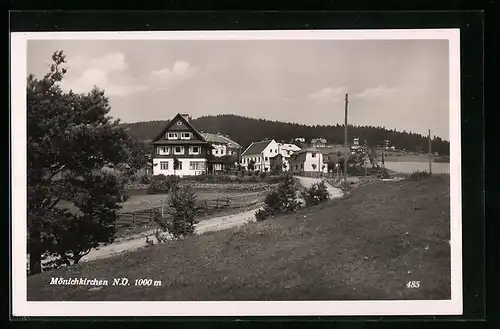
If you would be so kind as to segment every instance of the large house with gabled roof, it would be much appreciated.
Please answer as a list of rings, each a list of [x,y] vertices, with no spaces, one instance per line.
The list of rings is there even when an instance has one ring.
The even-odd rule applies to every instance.
[[[178,113],[163,129],[152,142],[153,147],[152,156],[153,170],[153,175],[157,175],[161,174],[166,175],[189,176],[203,174],[207,172],[208,164],[208,159],[212,151],[212,147],[202,134],[191,124],[189,114],[182,114]]]
[[[253,142],[242,152],[241,158],[240,165],[247,170],[249,170],[249,164],[253,162],[253,170],[266,171],[271,171],[271,158],[272,158],[279,154],[279,144],[274,140],[266,140],[258,142]]]

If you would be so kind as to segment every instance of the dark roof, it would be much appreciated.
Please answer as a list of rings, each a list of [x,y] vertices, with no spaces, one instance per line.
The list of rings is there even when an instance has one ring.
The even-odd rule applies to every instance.
[[[206,141],[194,140],[179,140],[175,139],[177,140],[159,140],[152,143],[155,145],[201,145],[210,144]]]
[[[211,143],[216,143],[225,144],[232,148],[241,148],[241,145],[232,140],[228,137],[220,134],[206,133],[201,133],[205,140]]]
[[[327,140],[323,138],[313,138],[311,142],[312,144],[320,142],[321,143],[327,143]]]
[[[271,140],[267,140],[269,141],[253,142],[242,154],[242,156],[247,155],[252,155],[259,154],[273,141]]]
[[[322,147],[317,147],[317,150],[323,154],[326,155],[324,154],[336,153],[340,151],[341,153],[345,152],[345,147],[342,145],[336,145],[338,146]]]
[[[153,143],[157,142],[158,140],[164,136],[167,131],[171,128],[174,123],[175,122],[179,120],[183,122],[185,126],[186,126],[193,131],[192,132],[200,139],[200,141],[204,142],[206,141],[199,131],[195,128],[187,118],[179,113],[173,118],[173,119],[169,121],[163,130],[159,133],[155,139],[153,139]]]

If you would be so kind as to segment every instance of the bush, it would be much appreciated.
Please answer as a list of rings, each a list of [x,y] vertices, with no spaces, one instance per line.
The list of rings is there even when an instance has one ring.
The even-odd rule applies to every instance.
[[[150,184],[152,180],[151,176],[149,175],[145,175],[141,177],[140,182],[142,184]]]
[[[165,174],[160,174],[158,175],[154,175],[153,177],[153,181],[163,181],[167,179],[167,176],[163,175]]]
[[[431,173],[424,170],[423,171],[417,170],[419,171],[415,171],[411,174],[410,175],[410,179],[415,181],[430,177],[431,175]]]
[[[281,211],[282,209],[283,204],[282,200],[278,191],[271,191],[266,195],[265,200],[265,204],[264,209],[268,215],[272,215],[277,213]]]
[[[260,209],[256,211],[255,215],[256,221],[263,221],[267,219],[269,215],[266,209]]]
[[[320,181],[322,182],[315,183],[309,188],[304,190],[302,193],[302,196],[306,203],[306,206],[311,206],[320,204],[325,202],[328,201],[329,197],[329,193],[327,189],[326,185],[324,181]]]
[[[300,208],[301,204],[296,197],[298,189],[298,182],[293,176],[288,174],[284,178],[282,182],[278,186],[277,191],[281,199],[281,206],[282,211],[287,212],[293,212]]]
[[[293,212],[300,208],[301,204],[296,197],[298,189],[298,183],[292,175],[285,175],[276,189],[268,192],[265,198],[265,203],[263,211],[258,211],[255,215],[257,220],[265,220],[268,216],[277,214],[278,213],[286,213]]]
[[[196,195],[189,186],[183,186],[175,185],[171,188],[168,202],[169,204],[169,213],[171,217],[164,220],[157,221],[157,222],[162,230],[169,233],[173,238],[177,239],[194,234],[196,221],[195,217],[197,212],[196,201]]]
[[[153,180],[150,184],[147,189],[147,194],[153,194],[168,193],[171,189],[172,187],[177,186],[179,185],[180,181],[179,177],[175,176],[176,175],[173,175],[169,176],[163,176],[166,178],[162,180],[161,179]]]

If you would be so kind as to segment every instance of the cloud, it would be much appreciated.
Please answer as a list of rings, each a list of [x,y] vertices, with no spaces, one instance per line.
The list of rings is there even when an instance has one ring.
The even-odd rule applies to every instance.
[[[64,79],[61,85],[65,89],[70,89],[78,93],[84,93],[89,91],[95,86],[101,89],[104,89],[106,94],[110,96],[124,96],[147,89],[147,85],[132,83],[131,79],[127,73],[129,67],[124,54],[120,53],[110,53],[103,56],[94,58],[78,58],[68,61],[68,72],[81,71],[75,78],[70,78]],[[111,78],[110,73],[120,72],[123,81],[119,83]]]
[[[169,67],[154,71],[152,71],[149,78],[151,83],[158,87],[169,86],[174,83],[187,80],[195,76],[198,70],[198,67],[193,66],[188,62],[181,60],[177,60],[170,69]]]
[[[363,99],[370,99],[383,97],[392,94],[398,90],[397,88],[391,88],[383,86],[379,86],[372,88],[368,88],[361,92],[353,95],[353,97],[355,97]]]
[[[317,101],[330,102],[336,102],[344,99],[347,88],[343,87],[334,88],[328,87],[326,87],[315,93],[310,94],[309,97]]]

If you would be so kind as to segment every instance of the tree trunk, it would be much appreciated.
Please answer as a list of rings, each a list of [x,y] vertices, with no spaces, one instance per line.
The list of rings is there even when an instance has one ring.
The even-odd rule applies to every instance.
[[[30,275],[41,273],[41,260],[42,256],[40,231],[37,229],[31,229],[30,232],[29,243],[28,248],[29,246],[29,267]]]

